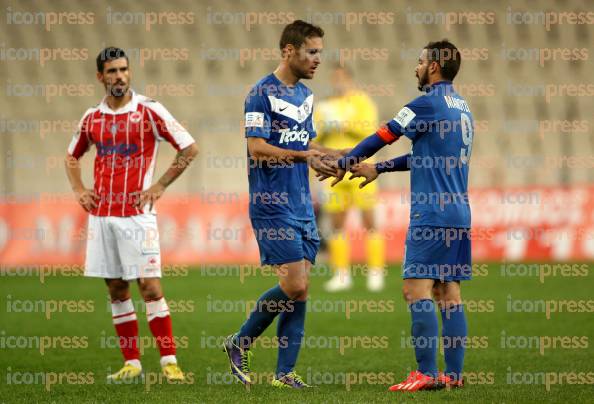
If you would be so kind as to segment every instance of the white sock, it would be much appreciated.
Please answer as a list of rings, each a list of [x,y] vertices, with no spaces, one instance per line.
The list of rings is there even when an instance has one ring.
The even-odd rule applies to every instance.
[[[140,360],[136,359],[131,359],[133,360],[129,360],[125,361],[125,364],[129,364],[135,367],[142,369],[141,363]]]
[[[334,277],[339,278],[342,282],[347,282],[352,279],[351,278],[351,273],[349,269],[347,268],[337,268],[335,272]]]
[[[176,356],[174,355],[164,355],[166,356],[162,356],[160,360],[161,367],[163,367],[169,364],[177,364]]]
[[[164,297],[161,297],[159,300],[146,302],[146,313],[148,322],[152,321],[155,317],[166,317],[170,315],[168,306]]]

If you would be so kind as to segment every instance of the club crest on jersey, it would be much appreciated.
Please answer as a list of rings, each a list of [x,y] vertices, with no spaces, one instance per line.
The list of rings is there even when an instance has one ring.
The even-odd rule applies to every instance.
[[[310,107],[307,101],[308,100],[304,101],[302,105],[297,111],[297,118],[299,122],[303,121],[306,117],[310,115]]]
[[[310,107],[307,101],[307,100],[303,103],[302,107],[304,112],[305,112],[305,116],[308,116],[310,113]]]
[[[138,123],[141,119],[141,113],[137,111],[130,115],[130,121],[133,123]]]
[[[280,130],[280,137],[279,144],[288,144],[292,142],[297,142],[295,141],[301,142],[304,146],[308,144],[309,138],[309,132],[303,128],[297,131],[299,125],[295,125],[291,130],[288,129]]]

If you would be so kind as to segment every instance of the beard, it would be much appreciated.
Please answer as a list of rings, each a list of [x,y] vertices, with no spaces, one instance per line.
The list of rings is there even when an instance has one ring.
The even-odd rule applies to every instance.
[[[428,69],[426,69],[423,74],[419,77],[418,78],[418,90],[420,91],[424,91],[428,85],[429,81]]]
[[[119,82],[114,84],[117,84],[115,85],[107,86],[108,93],[112,96],[115,97],[122,97],[128,92],[129,86],[127,85],[123,85],[125,83]],[[115,86],[121,84],[122,86]]]
[[[292,64],[290,64],[291,72],[299,79],[297,80],[305,79],[309,79],[313,78],[313,74],[310,72],[311,68],[312,67],[304,67],[300,64],[296,63]]]
[[[309,70],[304,69],[297,67],[296,67],[292,69],[292,72],[299,80],[304,79],[310,79],[313,77],[312,76],[309,72]]]

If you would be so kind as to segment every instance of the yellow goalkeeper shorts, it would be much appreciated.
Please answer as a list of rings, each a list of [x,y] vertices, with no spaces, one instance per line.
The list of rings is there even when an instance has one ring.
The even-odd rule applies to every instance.
[[[323,208],[326,212],[333,213],[343,212],[353,207],[363,210],[368,210],[373,209],[378,199],[378,190],[377,183],[373,182],[359,190],[359,184],[365,180],[362,177],[354,180],[347,180],[350,175],[348,172],[344,179],[334,187],[330,187],[332,179],[325,180],[325,186],[322,203]]]

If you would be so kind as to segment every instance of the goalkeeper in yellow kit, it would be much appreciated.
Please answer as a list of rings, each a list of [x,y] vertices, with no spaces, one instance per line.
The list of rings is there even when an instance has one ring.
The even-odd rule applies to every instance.
[[[384,286],[385,254],[384,238],[375,230],[374,209],[377,199],[377,183],[373,182],[359,190],[360,180],[339,182],[335,187],[330,187],[330,183],[324,183],[325,190],[321,208],[329,215],[333,232],[328,242],[330,263],[334,270],[334,275],[325,285],[326,291],[333,292],[349,289],[352,285],[352,275],[350,269],[350,245],[365,240],[367,261],[367,288],[372,291],[381,291]],[[317,103],[314,112],[317,135],[316,141],[326,147],[337,149],[351,149],[377,128],[378,115],[377,108],[370,96],[357,88],[349,71],[341,66],[334,68],[331,79],[335,96]],[[350,208],[356,208],[360,210],[366,231],[364,240],[348,240],[344,230],[345,218]]]

